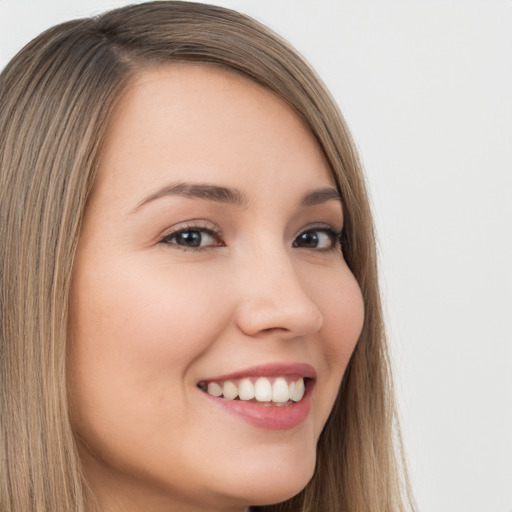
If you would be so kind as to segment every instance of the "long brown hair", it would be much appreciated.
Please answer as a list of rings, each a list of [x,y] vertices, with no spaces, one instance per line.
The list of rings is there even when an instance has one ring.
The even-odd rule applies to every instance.
[[[343,379],[337,400],[319,441],[316,473],[303,492],[286,502],[257,508],[264,511],[323,512],[397,512],[411,506],[402,460],[379,296],[373,227],[362,171],[349,131],[334,101],[309,65],[284,40],[249,17],[227,9],[189,2],[161,1],[120,8],[95,18],[72,21],[52,28],[33,40],[11,61],[0,76],[0,422],[1,448],[0,507],[2,512],[53,511],[85,512],[87,488],[76,449],[67,410],[65,363],[70,279],[85,205],[95,177],[103,137],[109,117],[132,76],[145,67],[173,61],[189,61],[217,65],[248,77],[284,100],[309,127],[326,156],[343,199],[345,218],[344,255],[363,292],[366,323]]]

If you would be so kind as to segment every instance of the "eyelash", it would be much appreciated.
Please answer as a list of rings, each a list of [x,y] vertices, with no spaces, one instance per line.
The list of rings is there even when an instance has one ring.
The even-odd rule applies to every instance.
[[[342,245],[342,231],[339,231],[330,226],[322,224],[308,226],[299,232],[295,237],[293,243],[293,247],[302,248],[295,244],[299,237],[305,234],[313,232],[318,232],[327,234],[330,239],[331,243],[331,247],[321,248],[311,248],[310,250],[321,252],[327,252],[336,250],[340,250]]]
[[[213,245],[209,245],[202,247],[188,247],[172,241],[172,239],[180,235],[188,232],[205,233],[209,236],[218,241],[221,241],[223,236],[222,232],[218,229],[213,227],[206,223],[191,223],[183,225],[179,225],[160,239],[159,243],[166,245],[171,245],[180,250],[201,252],[212,248],[213,247],[223,247],[226,245],[222,242]]]
[[[223,236],[221,231],[205,223],[189,223],[191,224],[180,225],[164,236],[159,241],[160,244],[171,245],[180,250],[200,252],[216,247],[223,247],[226,245],[222,241]],[[322,224],[309,226],[298,233],[295,237],[292,245],[296,248],[301,248],[319,252],[327,252],[341,249],[342,243],[342,232],[335,229],[330,226]],[[205,234],[214,239],[219,243],[202,246],[191,247],[180,244],[173,241],[177,236],[191,232]],[[302,247],[296,243],[299,237],[314,232],[325,233],[330,239],[331,243],[331,247],[321,248],[314,247],[312,248]]]

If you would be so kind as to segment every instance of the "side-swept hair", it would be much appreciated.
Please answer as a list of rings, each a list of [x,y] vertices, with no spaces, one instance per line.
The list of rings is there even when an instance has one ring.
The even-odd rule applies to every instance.
[[[303,119],[323,150],[344,202],[344,254],[364,296],[365,318],[363,330],[345,375],[333,410],[319,440],[316,472],[312,480],[300,494],[283,503],[257,508],[269,512],[399,512],[411,505],[401,455],[379,296],[373,226],[362,172],[349,131],[334,101],[309,65],[281,38],[251,18],[227,9],[189,2],[159,1],[119,8],[98,17],[67,22],[44,32],[17,54],[0,76],[0,509],[4,512],[84,512],[87,507],[87,484],[81,468],[68,413],[66,386],[66,348],[69,292],[73,263],[86,202],[94,181],[103,140],[110,115],[134,75],[144,68],[177,60],[221,66],[245,76],[280,97]]]

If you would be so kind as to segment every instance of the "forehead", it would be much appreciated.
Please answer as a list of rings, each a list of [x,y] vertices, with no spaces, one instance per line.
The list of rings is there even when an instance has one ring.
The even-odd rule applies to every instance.
[[[99,181],[114,177],[126,179],[131,169],[137,172],[130,178],[140,182],[138,186],[144,188],[144,180],[151,179],[161,181],[177,170],[185,174],[180,179],[190,176],[204,182],[211,181],[212,173],[224,170],[229,174],[230,185],[239,186],[249,185],[247,180],[256,180],[263,170],[274,171],[276,183],[281,173],[285,187],[290,174],[279,172],[282,166],[293,167],[306,178],[310,175],[312,186],[317,186],[319,176],[325,184],[334,184],[322,151],[306,125],[283,100],[254,82],[233,72],[211,65],[183,63],[172,63],[144,70],[138,73],[117,105],[108,128],[100,163]],[[222,172],[218,177],[222,181]]]

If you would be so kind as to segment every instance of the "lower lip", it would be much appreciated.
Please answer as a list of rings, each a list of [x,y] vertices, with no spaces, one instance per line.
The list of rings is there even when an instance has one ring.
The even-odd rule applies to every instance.
[[[250,424],[259,428],[270,430],[286,430],[291,429],[301,424],[308,416],[311,406],[311,399],[312,389],[308,386],[304,395],[300,401],[287,406],[280,406],[282,407],[259,405],[257,403],[238,400],[227,400],[202,392],[206,397],[229,413],[237,416]]]

